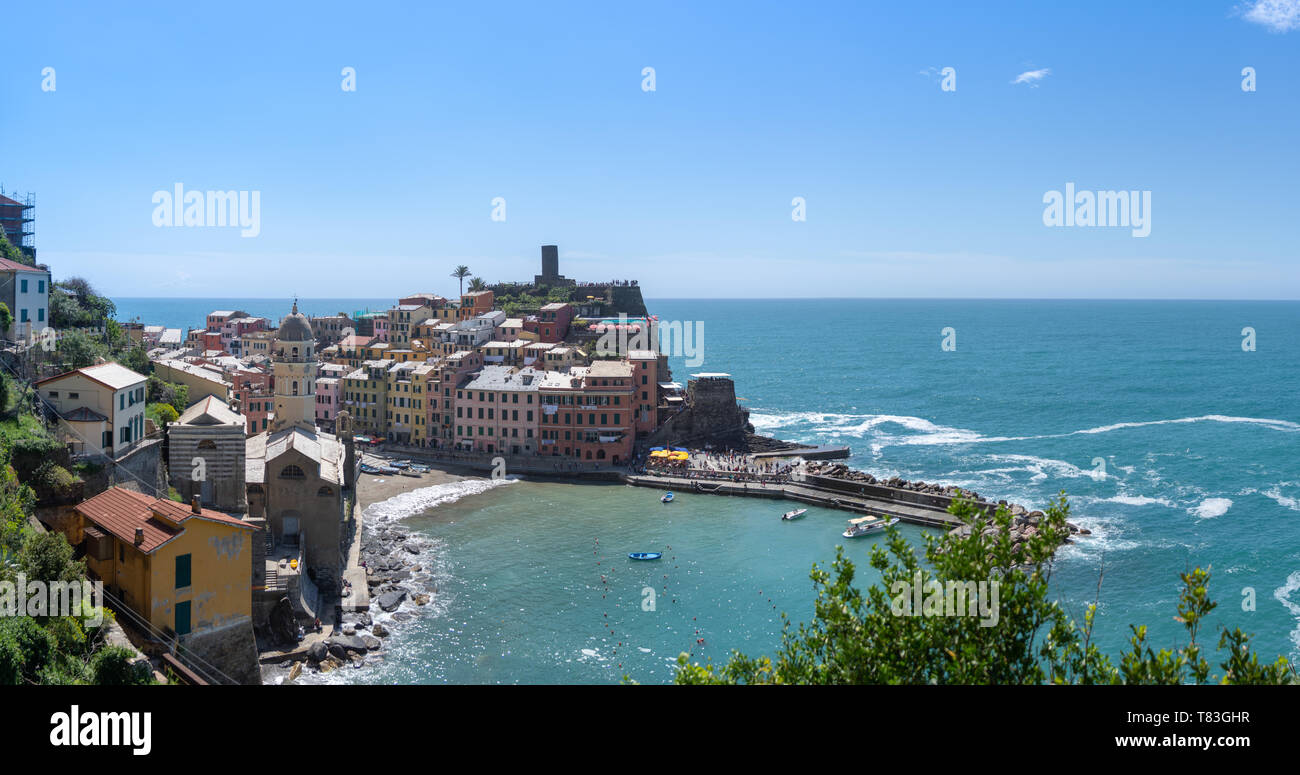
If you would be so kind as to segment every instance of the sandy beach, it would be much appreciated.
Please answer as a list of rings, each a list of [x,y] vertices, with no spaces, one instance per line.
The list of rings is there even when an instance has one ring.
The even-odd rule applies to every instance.
[[[478,473],[467,469],[452,466],[445,468],[434,468],[418,477],[398,475],[382,475],[360,474],[356,488],[358,509],[361,514],[370,505],[387,500],[395,496],[418,489],[470,479],[482,479],[487,478]],[[386,464],[389,458],[368,452],[363,455],[363,462],[378,465]]]

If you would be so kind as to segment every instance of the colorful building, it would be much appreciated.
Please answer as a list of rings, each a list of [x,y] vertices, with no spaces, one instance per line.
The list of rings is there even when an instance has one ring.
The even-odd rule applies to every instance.
[[[109,362],[75,370],[38,381],[34,385],[44,403],[58,414],[60,435],[70,445],[75,453],[100,454],[119,457],[134,448],[145,435],[146,377],[116,363]]]
[[[457,449],[504,454],[534,454],[538,450],[537,433],[540,408],[539,393],[543,374],[533,369],[517,370],[507,366],[488,365],[483,367],[472,379],[455,391],[455,444]]]
[[[625,463],[631,456],[635,424],[634,413],[633,370],[631,365],[622,361],[598,361],[587,367],[576,367],[566,372],[547,372],[540,388],[542,407],[539,425],[541,454],[561,455],[592,462]]]
[[[192,654],[201,655],[223,675],[214,677],[216,681],[228,676],[238,683],[259,683],[252,627],[252,585],[255,527],[219,511],[201,508],[196,501],[189,506],[115,486],[75,507],[79,520],[69,528],[69,542],[84,545],[87,574],[103,583],[107,592],[156,630],[178,639]],[[118,617],[129,625],[136,621],[130,616]]]

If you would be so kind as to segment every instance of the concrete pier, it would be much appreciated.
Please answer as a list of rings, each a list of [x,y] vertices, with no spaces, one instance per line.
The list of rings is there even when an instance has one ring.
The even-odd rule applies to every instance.
[[[628,475],[623,478],[629,485],[649,487],[686,493],[692,492],[792,500],[817,506],[888,518],[897,517],[903,522],[948,530],[960,526],[963,522],[936,505],[902,502],[897,500],[838,492],[809,482],[760,483],[645,475]]]

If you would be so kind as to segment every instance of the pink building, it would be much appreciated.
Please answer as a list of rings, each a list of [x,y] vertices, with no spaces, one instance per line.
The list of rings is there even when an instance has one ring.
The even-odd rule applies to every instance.
[[[236,317],[228,320],[220,327],[222,350],[238,355],[243,354],[236,351],[239,349],[238,339],[246,334],[256,331],[268,331],[268,319],[259,317]]]
[[[246,433],[251,436],[264,431],[269,428],[269,421],[274,409],[274,398],[272,387],[271,375],[260,369],[238,370],[227,375],[232,383],[232,396],[238,404],[239,411],[246,419]]]
[[[599,463],[622,464],[630,458],[635,428],[635,407],[633,385],[634,368],[626,361],[597,361],[588,367],[575,367],[566,372],[547,371],[541,387],[541,412],[538,432],[542,454],[557,455]]]
[[[471,449],[478,452],[520,455],[534,454],[538,449],[537,432],[540,407],[539,395],[542,373],[530,368],[517,370],[506,366],[484,366],[472,380],[456,390],[455,440],[457,449]]]
[[[315,414],[317,427],[332,433],[339,408],[339,379],[335,377],[320,377],[315,381],[316,395]]]

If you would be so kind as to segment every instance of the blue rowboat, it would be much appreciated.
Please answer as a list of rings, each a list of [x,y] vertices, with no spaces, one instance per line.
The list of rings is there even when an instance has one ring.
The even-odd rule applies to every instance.
[[[658,552],[632,552],[627,555],[631,560],[656,560],[662,558],[662,553]]]
[[[661,503],[669,503],[673,501],[674,497],[673,493],[670,491],[665,494],[665,495],[661,497]]]

